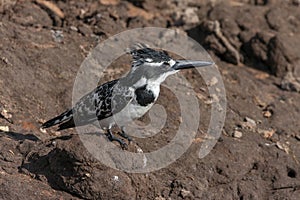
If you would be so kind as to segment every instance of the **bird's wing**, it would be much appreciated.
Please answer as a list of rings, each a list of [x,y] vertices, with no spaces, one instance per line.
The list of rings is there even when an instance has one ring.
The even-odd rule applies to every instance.
[[[73,117],[76,125],[84,125],[93,122],[97,120],[101,120],[109,117],[123,109],[133,98],[132,94],[128,88],[120,86],[120,84],[118,84],[118,80],[113,80],[97,87],[90,93],[81,98],[76,104],[73,109]]]

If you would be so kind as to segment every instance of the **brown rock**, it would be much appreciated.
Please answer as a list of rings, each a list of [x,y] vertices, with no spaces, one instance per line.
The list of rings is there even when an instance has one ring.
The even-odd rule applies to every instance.
[[[237,138],[241,138],[243,135],[241,131],[235,130],[232,135],[233,137]]]

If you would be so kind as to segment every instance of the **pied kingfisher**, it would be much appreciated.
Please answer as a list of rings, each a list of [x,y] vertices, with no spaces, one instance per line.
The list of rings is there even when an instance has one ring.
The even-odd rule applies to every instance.
[[[158,98],[160,90],[160,84],[170,75],[174,74],[183,69],[213,65],[213,62],[203,61],[179,60],[175,60],[170,57],[166,51],[159,51],[149,48],[145,44],[140,44],[137,47],[130,50],[133,60],[131,68],[129,72],[125,77],[107,82],[97,87],[92,91],[84,96],[77,102],[73,108],[68,110],[56,117],[44,123],[41,128],[47,128],[59,124],[59,130],[85,125],[98,121],[101,128],[107,131],[107,136],[110,141],[117,141],[124,149],[127,145],[126,142],[112,134],[111,129],[115,124],[123,130],[117,133],[122,137],[125,138],[130,142],[131,138],[125,133],[123,127],[133,120],[141,117],[151,108]]]

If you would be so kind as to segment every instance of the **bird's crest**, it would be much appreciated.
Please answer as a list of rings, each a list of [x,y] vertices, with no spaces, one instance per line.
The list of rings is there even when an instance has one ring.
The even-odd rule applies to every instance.
[[[130,48],[128,52],[132,55],[133,61],[133,66],[139,65],[143,63],[154,63],[167,62],[171,59],[167,52],[165,51],[160,51],[149,48],[148,45],[140,43],[137,43]]]

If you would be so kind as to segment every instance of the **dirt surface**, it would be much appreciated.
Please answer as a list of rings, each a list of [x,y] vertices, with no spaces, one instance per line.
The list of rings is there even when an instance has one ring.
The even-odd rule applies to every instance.
[[[95,1],[56,1],[46,2],[42,0],[30,1],[0,1],[0,112],[0,199],[174,199],[300,199],[300,53],[300,22],[299,1],[252,0],[220,1],[175,1],[171,0],[161,1],[140,0],[136,1],[103,0]],[[39,128],[42,122],[62,112],[71,105],[72,88],[78,68],[93,47],[110,36],[128,29],[148,26],[167,27],[184,31],[207,49],[219,67],[226,88],[227,102],[227,116],[222,134],[213,150],[203,159],[198,159],[198,150],[202,140],[196,140],[182,157],[168,167],[146,174],[133,174],[115,170],[103,165],[87,152],[75,130],[58,132],[53,129],[42,132]],[[137,144],[147,153],[166,145],[171,140],[180,121],[177,116],[179,112],[177,104],[168,104],[175,96],[167,89],[163,87],[158,103],[165,106],[169,117],[165,128],[159,134],[147,139],[136,138]],[[207,130],[207,124],[210,118],[210,97],[200,75],[191,70],[182,74],[194,85],[201,85],[194,90],[199,94],[199,101],[201,112],[200,127],[196,136],[200,138]],[[105,75],[105,81],[121,76],[129,69],[130,61],[127,56],[116,61]]]

